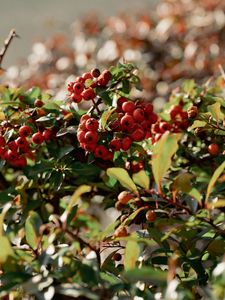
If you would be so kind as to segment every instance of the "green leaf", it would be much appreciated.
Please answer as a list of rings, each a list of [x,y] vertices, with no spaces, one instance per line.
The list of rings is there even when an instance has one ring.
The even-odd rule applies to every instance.
[[[222,114],[220,109],[221,105],[221,104],[217,102],[211,105],[207,106],[208,110],[211,114],[214,119],[215,119],[218,124],[219,120],[223,119],[223,114]]]
[[[206,195],[205,201],[207,204],[208,200],[208,199],[217,180],[224,170],[225,168],[225,160],[215,171],[208,185]]]
[[[192,187],[191,180],[193,177],[193,175],[189,173],[185,172],[185,173],[180,174],[176,177],[171,186],[173,190],[185,192],[183,193],[189,193],[191,191]]]
[[[70,201],[66,209],[60,218],[62,222],[65,222],[67,219],[67,217],[71,211],[73,207],[77,202],[82,194],[86,193],[91,191],[92,187],[88,185],[80,185],[75,191],[71,197]]]
[[[193,90],[195,86],[195,81],[193,80],[185,80],[182,85],[182,88],[184,92],[190,94]]]
[[[189,127],[188,131],[190,131],[196,128],[202,127],[206,127],[205,126],[207,123],[204,121],[199,120],[195,120],[191,127]]]
[[[103,113],[101,117],[100,122],[102,129],[105,129],[107,122],[109,118],[115,110],[115,107],[110,107],[109,110],[103,112]]]
[[[133,180],[135,184],[136,184],[145,189],[149,189],[150,182],[150,178],[147,174],[145,170],[142,170],[137,173],[134,173],[132,177]]]
[[[161,193],[161,186],[162,180],[165,174],[169,168],[171,164],[172,157],[176,152],[178,148],[178,141],[182,135],[178,134],[170,134],[169,132],[165,132],[167,133],[164,133],[160,140],[155,144],[153,148],[152,159],[152,167],[153,175],[159,190]]]
[[[124,272],[124,276],[129,282],[134,283],[141,281],[150,284],[162,285],[166,285],[167,279],[167,273],[168,272],[157,269],[156,269],[149,267],[143,267],[140,269],[136,268],[128,271],[125,273]]]
[[[122,92],[126,94],[129,94],[130,90],[130,85],[128,80],[127,79],[123,79],[125,80],[122,80]]]
[[[105,104],[111,106],[112,104],[112,98],[111,100],[109,93],[104,89],[106,88],[97,87],[96,90],[96,94],[103,100]]]
[[[0,236],[0,264],[4,264],[7,260],[9,256],[13,256],[14,254],[14,252],[10,243],[7,237],[3,236]]]
[[[36,250],[38,246],[40,239],[40,235],[39,230],[40,232],[40,226],[42,225],[42,221],[38,213],[34,211],[31,211],[29,214],[28,218],[26,219],[25,226],[25,235],[27,242],[30,246],[32,249]]]
[[[122,186],[136,193],[138,192],[135,184],[130,177],[128,173],[125,169],[121,168],[108,168],[107,171],[107,175],[114,178],[118,180]]]
[[[124,267],[127,272],[129,270],[135,268],[137,260],[138,260],[140,252],[140,248],[137,242],[133,240],[129,240],[131,241],[128,241],[126,246],[124,258]]]

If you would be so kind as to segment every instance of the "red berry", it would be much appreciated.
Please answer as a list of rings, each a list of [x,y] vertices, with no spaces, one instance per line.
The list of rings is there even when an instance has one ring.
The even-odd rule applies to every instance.
[[[86,151],[90,152],[94,152],[96,148],[96,144],[87,144],[85,142],[83,147]]]
[[[119,253],[115,253],[112,258],[114,261],[120,261],[122,259],[122,255]]]
[[[9,149],[13,151],[17,151],[18,147],[15,141],[10,141],[7,145]]]
[[[52,137],[52,131],[49,129],[45,129],[42,133],[42,135],[45,141],[49,141]]]
[[[82,130],[78,130],[77,134],[77,138],[80,144],[81,143],[85,143],[86,139],[85,141],[85,136],[86,132]]]
[[[36,99],[34,102],[34,106],[37,107],[41,107],[45,104],[44,103],[41,99]]]
[[[20,136],[26,138],[24,137],[28,137],[31,133],[31,128],[29,126],[25,125],[23,126],[21,126],[18,132]]]
[[[133,113],[133,117],[136,122],[141,122],[145,119],[144,110],[140,108],[136,108],[138,109],[135,109]]]
[[[97,135],[96,131],[89,131],[85,133],[85,143],[94,144],[96,144],[98,140],[98,133]]]
[[[121,142],[121,149],[125,151],[127,151],[130,147],[132,143],[132,141],[130,137],[124,137]]]
[[[82,77],[84,80],[91,79],[93,78],[91,73],[84,73],[82,76]]]
[[[33,143],[37,144],[41,144],[44,140],[44,139],[41,132],[37,132],[32,135],[32,139]]]
[[[90,117],[90,116],[86,114],[82,115],[82,117],[80,118],[80,122],[86,121],[91,118]]]
[[[169,112],[170,114],[171,119],[174,120],[178,114],[180,114],[182,111],[182,107],[177,105],[173,105],[170,110]]]
[[[102,145],[98,145],[95,150],[95,157],[103,159],[107,154],[108,151],[107,151],[106,147]]]
[[[108,83],[107,79],[102,75],[101,75],[98,77],[97,84],[99,86],[105,87]]]
[[[153,113],[149,115],[148,117],[149,123],[150,121],[152,125],[153,124],[157,122],[158,118],[157,114]]]
[[[144,169],[144,162],[139,162],[137,163],[132,163],[131,165],[131,169],[133,173],[137,173],[142,170]]]
[[[72,93],[70,97],[72,101],[76,103],[80,103],[82,101],[82,97],[81,94]]]
[[[159,128],[162,133],[165,133],[163,132],[167,131],[171,129],[171,125],[166,122],[160,122],[159,124]]]
[[[75,94],[80,95],[84,89],[84,84],[79,82],[75,82],[73,86],[73,91]]]
[[[124,204],[124,205],[128,203],[128,201],[134,198],[134,196],[131,192],[127,191],[122,191],[118,196],[118,201],[123,204]]]
[[[125,237],[129,235],[128,232],[127,227],[123,226],[118,227],[115,231],[114,234],[115,237]]]
[[[150,222],[154,222],[156,219],[156,214],[154,210],[148,210],[146,213],[146,220]]]
[[[131,101],[127,101],[128,102],[124,102],[122,105],[122,110],[126,113],[132,114],[135,108],[135,103]]]
[[[122,130],[124,131],[128,131],[132,130],[132,129],[134,125],[134,120],[132,116],[130,115],[126,115],[122,117],[120,121],[121,127]]]
[[[144,106],[144,110],[147,115],[151,115],[153,111],[153,105],[150,103],[146,103]]]
[[[98,78],[100,75],[101,74],[99,69],[97,68],[91,70],[91,74],[94,78]]]
[[[112,139],[110,143],[109,142],[109,146],[112,150],[113,151],[119,151],[121,147],[121,143],[120,139]]]
[[[87,88],[89,89],[84,90],[81,95],[82,95],[82,98],[87,101],[95,98],[96,95],[93,89],[91,88]]]
[[[24,147],[29,145],[26,139],[22,137],[18,137],[15,141],[16,144],[19,148]]]
[[[6,157],[5,155],[6,160],[7,160],[11,161],[16,159],[18,157],[18,153],[16,151],[8,150],[6,153]]]
[[[219,146],[217,145],[219,144],[213,143],[209,145],[208,148],[208,152],[212,155],[218,155],[219,151]]]
[[[14,166],[22,168],[26,166],[27,164],[26,158],[22,156],[21,156],[17,158],[13,163]]]
[[[123,97],[121,97],[117,100],[117,104],[118,108],[120,108],[121,110],[123,103],[124,103],[128,101],[128,99]]]
[[[97,131],[99,126],[99,122],[94,118],[90,118],[86,121],[85,125],[87,130],[92,131]]]
[[[131,135],[132,140],[138,142],[142,141],[144,139],[145,135],[144,131],[141,129],[136,129]]]
[[[103,78],[108,82],[111,80],[112,76],[109,70],[104,70],[102,73]]]

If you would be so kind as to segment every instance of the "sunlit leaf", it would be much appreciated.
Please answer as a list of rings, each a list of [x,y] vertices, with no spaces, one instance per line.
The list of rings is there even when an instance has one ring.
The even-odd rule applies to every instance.
[[[215,171],[209,183],[207,189],[206,196],[205,200],[207,204],[208,200],[208,199],[217,180],[220,176],[224,170],[225,168],[225,160]]]
[[[167,276],[167,272],[165,271],[155,269],[151,267],[143,267],[140,269],[136,268],[128,271],[125,273],[124,272],[124,277],[129,280],[129,281],[134,283],[138,281],[142,281],[149,284],[161,284],[166,285]]]
[[[114,178],[118,180],[122,186],[132,191],[137,193],[137,188],[135,184],[131,178],[126,170],[122,168],[108,168],[107,171],[107,175]]]
[[[42,221],[40,217],[37,212],[33,211],[31,211],[25,223],[25,234],[27,242],[30,246],[32,249],[36,250],[38,246],[40,237],[40,226],[42,225]]]
[[[14,252],[10,243],[7,237],[3,236],[0,236],[0,264],[4,264],[7,260],[9,256],[13,256],[14,254]]]
[[[178,141],[182,135],[178,134],[171,134],[167,131],[161,138],[154,146],[153,148],[152,159],[151,164],[152,162],[152,167],[153,175],[159,190],[161,191],[161,186],[162,180],[170,166],[172,157],[176,152],[178,148]]]
[[[137,261],[140,253],[140,248],[137,242],[133,240],[129,240],[131,241],[128,241],[126,246],[124,258],[124,267],[127,272],[129,270],[135,268],[136,264]]]
[[[208,110],[211,114],[214,119],[218,122],[223,118],[223,114],[222,114],[220,109],[221,105],[221,104],[217,102],[211,105],[207,106]]]
[[[147,174],[145,170],[142,170],[137,173],[134,173],[132,177],[133,180],[135,184],[140,185],[138,186],[145,188],[143,189],[148,189],[150,184],[150,178]]]

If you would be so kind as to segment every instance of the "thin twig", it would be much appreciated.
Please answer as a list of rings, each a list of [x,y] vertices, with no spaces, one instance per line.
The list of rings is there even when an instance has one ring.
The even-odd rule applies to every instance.
[[[9,34],[5,41],[4,40],[4,45],[0,52],[0,68],[1,68],[3,57],[4,59],[4,55],[5,55],[8,48],[14,37],[19,37],[16,32],[15,29],[12,29]]]

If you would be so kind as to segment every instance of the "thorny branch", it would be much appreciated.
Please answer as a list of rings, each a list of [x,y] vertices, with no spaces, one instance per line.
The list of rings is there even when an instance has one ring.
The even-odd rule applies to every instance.
[[[0,53],[0,69],[2,69],[2,67],[1,67],[4,56],[5,55],[8,48],[14,37],[19,37],[16,32],[15,29],[12,29],[9,34],[5,41],[4,40],[4,45],[1,50]]]

